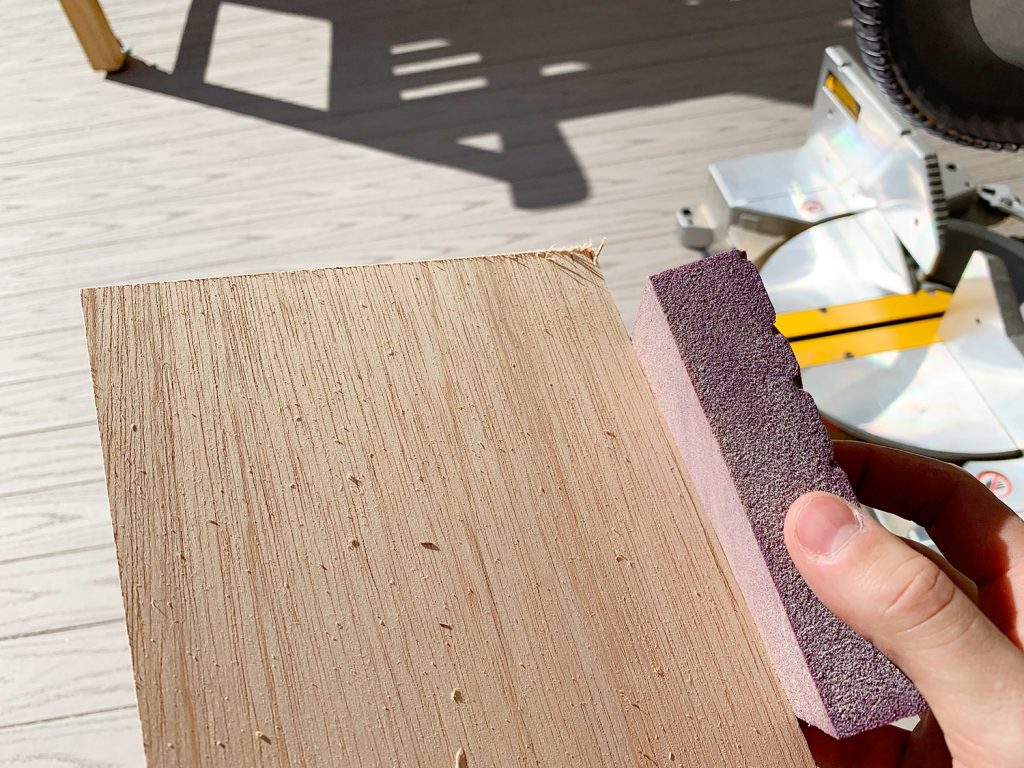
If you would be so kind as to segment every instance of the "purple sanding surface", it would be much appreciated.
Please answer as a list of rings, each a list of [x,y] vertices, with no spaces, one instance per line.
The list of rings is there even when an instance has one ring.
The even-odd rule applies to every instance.
[[[911,682],[881,653],[834,616],[815,596],[796,570],[783,542],[783,520],[790,504],[805,491],[822,490],[856,501],[847,478],[833,462],[830,442],[811,397],[799,387],[799,369],[786,340],[773,329],[775,313],[755,267],[739,252],[733,251],[652,276],[634,330],[634,343],[703,503],[712,521],[797,716],[834,735],[843,737],[920,712],[925,704]]]

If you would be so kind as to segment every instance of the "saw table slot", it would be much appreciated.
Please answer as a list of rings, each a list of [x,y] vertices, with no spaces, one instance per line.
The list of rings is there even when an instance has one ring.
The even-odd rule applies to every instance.
[[[815,366],[887,351],[900,350],[929,345],[940,340],[938,333],[941,316],[866,328],[838,334],[817,336],[791,342],[792,349],[801,367]]]
[[[949,305],[952,294],[944,291],[919,291],[913,294],[898,294],[860,302],[792,312],[779,315],[776,321],[776,328],[792,342],[826,335],[867,329],[890,324],[939,317],[944,313]]]

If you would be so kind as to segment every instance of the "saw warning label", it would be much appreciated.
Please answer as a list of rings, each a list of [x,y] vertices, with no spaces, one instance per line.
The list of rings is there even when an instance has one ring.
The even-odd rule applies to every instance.
[[[1012,493],[1012,486],[1008,478],[1004,475],[995,471],[987,470],[978,474],[977,478],[999,498],[1006,498]]]

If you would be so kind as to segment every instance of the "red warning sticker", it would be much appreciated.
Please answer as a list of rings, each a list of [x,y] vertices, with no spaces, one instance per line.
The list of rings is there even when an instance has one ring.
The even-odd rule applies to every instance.
[[[998,472],[990,470],[986,470],[978,474],[977,478],[999,498],[1008,498],[1012,492],[1012,486],[1008,478],[1004,475]]]

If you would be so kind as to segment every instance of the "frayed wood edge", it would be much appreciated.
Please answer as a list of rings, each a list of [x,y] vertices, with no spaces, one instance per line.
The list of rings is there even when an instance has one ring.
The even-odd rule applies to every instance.
[[[79,292],[81,302],[96,301],[106,292],[117,291],[124,293],[154,288],[174,284],[215,284],[219,282],[228,283],[242,279],[273,279],[292,274],[321,274],[345,271],[369,267],[406,266],[413,264],[439,265],[470,260],[521,259],[525,257],[538,257],[548,259],[565,258],[582,267],[593,276],[604,278],[597,264],[606,243],[603,238],[596,249],[589,243],[566,247],[550,247],[544,250],[510,252],[486,255],[398,261],[370,262],[332,267],[299,268],[194,278],[182,278],[173,280],[110,284],[81,288]]]

